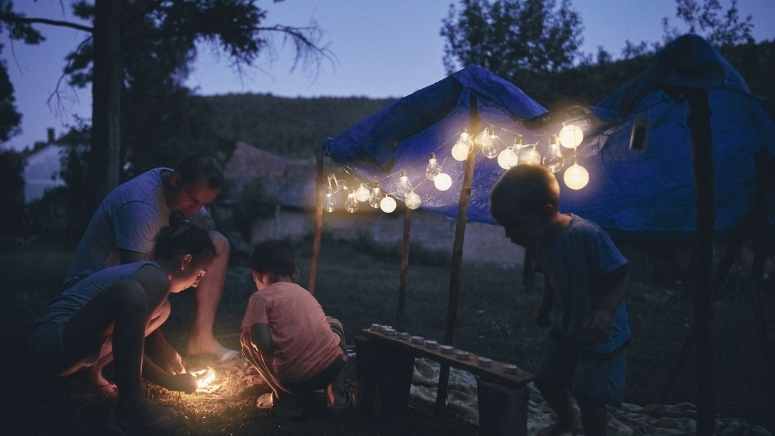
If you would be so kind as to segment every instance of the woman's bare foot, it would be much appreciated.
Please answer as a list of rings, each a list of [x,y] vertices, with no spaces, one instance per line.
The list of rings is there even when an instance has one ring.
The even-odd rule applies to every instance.
[[[101,368],[97,369],[92,367],[88,371],[88,381],[91,387],[97,396],[107,400],[114,401],[118,399],[118,389],[117,385],[109,381],[103,376]]]

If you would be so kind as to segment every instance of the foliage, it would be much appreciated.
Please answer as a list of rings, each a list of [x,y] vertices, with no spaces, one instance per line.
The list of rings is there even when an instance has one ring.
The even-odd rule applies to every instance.
[[[722,47],[753,43],[754,39],[752,35],[753,25],[751,16],[741,17],[739,12],[737,0],[731,0],[729,5],[725,10],[720,0],[676,0],[676,17],[684,24],[688,33],[698,34],[715,46]],[[663,18],[664,38],[666,42],[673,39],[683,33],[678,28],[671,26],[669,19]]]
[[[371,99],[363,97],[343,97],[293,98],[274,96],[270,94],[229,94],[217,96],[192,97],[193,104],[206,104],[210,106],[210,125],[216,135],[232,143],[239,141],[246,142],[261,149],[293,157],[311,157],[324,140],[328,137],[333,136],[350,127],[361,119],[372,114],[393,101],[392,99]]]
[[[21,236],[25,229],[26,223],[24,209],[25,205],[24,190],[25,185],[23,176],[25,165],[25,160],[22,153],[11,150],[0,149],[0,187],[0,202],[3,206],[4,210],[0,217],[0,235],[7,236]]]
[[[461,0],[459,7],[454,4],[450,5],[448,17],[444,19],[440,33],[445,42],[443,62],[446,70],[450,73],[462,67],[474,64],[480,65],[499,75],[516,83],[533,83],[532,79],[548,73],[556,73],[572,67],[579,54],[582,26],[578,13],[572,9],[570,0],[562,0],[559,4],[554,0]]]

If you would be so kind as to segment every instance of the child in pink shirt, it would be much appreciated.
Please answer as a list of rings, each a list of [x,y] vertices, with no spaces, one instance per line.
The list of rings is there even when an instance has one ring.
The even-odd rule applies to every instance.
[[[258,290],[251,295],[241,326],[242,351],[254,364],[276,395],[283,391],[298,394],[327,387],[329,399],[332,399],[331,385],[345,366],[346,359],[343,349],[343,331],[340,321],[326,317],[321,306],[311,293],[294,282],[295,264],[290,247],[282,241],[266,241],[255,246],[251,259],[252,278]]]

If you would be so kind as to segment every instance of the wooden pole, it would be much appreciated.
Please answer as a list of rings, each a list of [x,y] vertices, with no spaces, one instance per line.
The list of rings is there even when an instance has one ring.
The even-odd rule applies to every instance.
[[[703,89],[688,89],[689,116],[688,121],[693,143],[697,233],[693,294],[694,310],[693,334],[696,344],[697,404],[698,409],[697,424],[697,435],[711,435],[715,434],[716,398],[714,372],[715,357],[712,349],[711,336],[712,315],[711,313],[712,285],[713,236],[715,218],[714,187],[713,147],[710,123],[710,110],[707,92]]]
[[[410,249],[411,227],[411,209],[404,207],[403,235],[400,248],[400,274],[399,291],[396,318],[396,325],[399,329],[403,329],[406,294],[408,279]]]
[[[314,295],[316,286],[316,281],[318,270],[321,244],[323,219],[323,187],[325,179],[324,174],[324,162],[323,147],[321,146],[316,155],[315,201],[313,241],[308,280],[308,291]]]
[[[463,183],[460,193],[450,270],[448,312],[444,344],[453,345],[460,304],[460,293],[462,286],[462,265],[463,247],[467,217],[467,212],[470,200],[476,157],[476,147],[474,143],[465,162],[465,169]],[[446,403],[449,373],[449,365],[442,365],[440,375],[436,401],[436,413],[440,414]],[[473,139],[480,131],[480,123],[476,95],[472,94],[469,101],[470,120],[469,133]]]

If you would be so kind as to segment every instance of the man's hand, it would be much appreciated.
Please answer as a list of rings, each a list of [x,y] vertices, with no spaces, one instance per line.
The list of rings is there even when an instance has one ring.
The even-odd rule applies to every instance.
[[[609,336],[611,327],[613,322],[613,313],[608,310],[602,309],[596,309],[588,321],[584,325],[582,335],[583,342],[598,343],[604,340]]]
[[[187,372],[181,356],[179,353],[175,352],[171,362],[169,364],[169,370],[173,375],[186,374]]]

